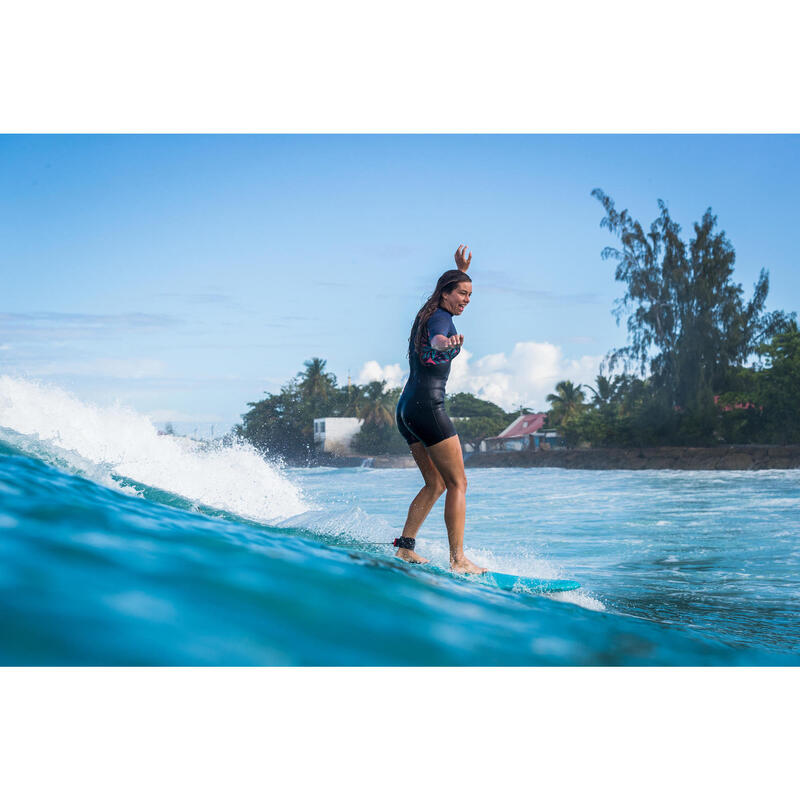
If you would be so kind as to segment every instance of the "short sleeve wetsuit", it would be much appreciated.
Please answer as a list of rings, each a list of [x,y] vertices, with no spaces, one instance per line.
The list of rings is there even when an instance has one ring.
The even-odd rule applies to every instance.
[[[457,334],[452,315],[444,309],[438,308],[430,317],[421,348],[421,354],[410,353],[410,375],[396,408],[396,420],[399,431],[410,445],[420,441],[429,447],[457,434],[453,424],[444,409],[445,387],[450,371],[451,362],[460,352],[460,345],[444,351],[435,350],[430,344],[435,335],[450,337]]]

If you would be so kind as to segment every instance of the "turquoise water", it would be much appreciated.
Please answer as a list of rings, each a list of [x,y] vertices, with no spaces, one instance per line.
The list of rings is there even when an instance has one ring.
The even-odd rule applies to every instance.
[[[386,543],[399,533],[409,501],[420,485],[416,470],[286,469],[265,461],[245,446],[217,447],[157,434],[150,421],[131,411],[92,407],[52,388],[0,376],[0,664],[99,665],[800,665],[800,524],[795,508],[800,472],[718,473],[469,469],[467,555],[499,572],[578,580],[583,588],[551,597],[504,591],[418,570],[395,559]],[[419,535],[418,551],[440,564],[447,563],[441,500]]]

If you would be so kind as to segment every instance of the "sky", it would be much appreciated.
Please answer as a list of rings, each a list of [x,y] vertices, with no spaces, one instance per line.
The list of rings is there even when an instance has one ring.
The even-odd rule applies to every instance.
[[[455,324],[466,340],[448,382],[448,391],[471,391],[510,410],[523,404],[541,411],[559,379],[592,384],[605,354],[626,342],[625,328],[616,324],[611,308],[625,288],[614,280],[614,262],[601,260],[601,249],[617,242],[600,224],[604,210],[590,192],[597,186],[647,226],[657,216],[660,197],[689,238],[694,224],[710,206],[736,250],[735,278],[749,295],[762,267],[770,271],[769,309],[800,310],[800,276],[795,268],[796,188],[800,179],[800,136],[749,135],[356,135],[158,136],[0,136],[0,373],[54,384],[98,405],[122,403],[182,432],[222,433],[238,422],[248,406],[292,378],[310,357],[322,357],[341,384],[379,379],[398,386],[407,370],[405,352],[412,319],[462,242],[472,249],[473,302]]]

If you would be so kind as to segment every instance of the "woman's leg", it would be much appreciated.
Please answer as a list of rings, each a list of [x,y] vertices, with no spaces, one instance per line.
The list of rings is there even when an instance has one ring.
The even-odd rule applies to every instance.
[[[445,483],[426,451],[425,447],[420,441],[410,445],[412,455],[422,474],[425,484],[411,503],[402,536],[414,538],[435,503],[445,490]],[[406,548],[399,548],[396,555],[404,560],[415,563],[427,563],[427,559]]]
[[[450,559],[451,569],[458,572],[475,573],[485,573],[486,569],[475,565],[464,556],[463,549],[467,484],[460,441],[458,435],[454,435],[428,448],[427,451],[433,463],[444,481],[447,493],[445,504],[445,518],[450,548]]]

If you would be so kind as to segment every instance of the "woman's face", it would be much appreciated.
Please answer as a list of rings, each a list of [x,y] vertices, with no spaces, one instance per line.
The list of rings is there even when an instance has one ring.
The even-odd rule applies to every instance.
[[[472,292],[472,285],[470,281],[458,283],[454,289],[450,292],[444,292],[442,295],[442,307],[454,315],[460,315],[469,303]]]

